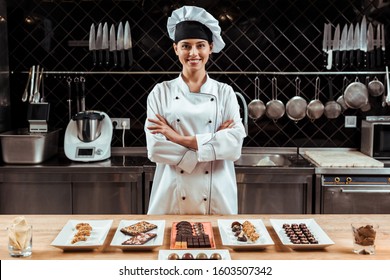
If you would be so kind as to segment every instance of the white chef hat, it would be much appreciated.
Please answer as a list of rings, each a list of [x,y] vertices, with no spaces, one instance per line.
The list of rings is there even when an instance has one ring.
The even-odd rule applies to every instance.
[[[169,36],[173,41],[177,42],[183,39],[196,38],[205,39],[213,42],[213,48],[212,52],[217,53],[221,51],[224,48],[225,44],[221,36],[221,29],[218,21],[210,14],[202,8],[194,6],[185,6],[173,11],[171,17],[168,18],[167,27]]]

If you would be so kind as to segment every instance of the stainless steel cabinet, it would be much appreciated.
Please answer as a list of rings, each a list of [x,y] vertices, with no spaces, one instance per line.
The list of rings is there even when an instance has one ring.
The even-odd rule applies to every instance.
[[[73,211],[74,214],[142,214],[142,172],[135,173],[125,172],[118,173],[92,172],[76,173],[72,174],[72,189]]]
[[[7,171],[2,174],[2,181],[0,184],[0,214],[72,214],[72,189],[69,174],[57,173],[27,172],[28,171],[12,172]]]
[[[313,209],[313,200],[312,196],[313,192],[313,171],[302,169],[294,169],[259,168],[255,169],[245,168],[237,168],[236,172],[238,191],[239,214],[303,214],[312,213]]]

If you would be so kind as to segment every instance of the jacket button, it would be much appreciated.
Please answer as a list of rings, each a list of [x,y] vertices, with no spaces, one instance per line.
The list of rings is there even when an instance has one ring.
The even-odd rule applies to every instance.
[[[177,97],[176,95],[175,99],[179,99],[178,95]]]
[[[214,101],[214,98],[209,99],[212,101]]]
[[[187,198],[184,196],[183,195],[182,200],[185,200]]]
[[[202,199],[205,201],[207,201],[207,198],[205,197]]]
[[[205,174],[208,174],[210,172],[206,171],[205,170]]]
[[[212,121],[210,120],[207,122],[212,123]]]
[[[179,172],[182,174],[185,172],[182,170]]]
[[[180,122],[180,119],[177,119],[177,122]]]

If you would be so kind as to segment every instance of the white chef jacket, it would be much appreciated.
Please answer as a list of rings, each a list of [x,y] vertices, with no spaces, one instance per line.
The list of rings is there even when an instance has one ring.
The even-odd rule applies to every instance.
[[[234,162],[240,157],[243,140],[246,135],[239,111],[239,107],[235,93],[231,86],[217,81],[208,77],[198,93],[192,93],[180,74],[178,78],[157,84],[148,96],[147,105],[147,119],[157,119],[156,114],[160,114],[176,132],[188,136],[196,136],[198,147],[196,151],[170,141],[162,134],[151,134],[147,127],[154,125],[146,120],[145,129],[147,144],[148,158],[157,164],[151,192],[148,214],[237,214],[238,208],[237,189]],[[234,127],[217,131],[218,127],[225,121],[230,119],[234,120]]]

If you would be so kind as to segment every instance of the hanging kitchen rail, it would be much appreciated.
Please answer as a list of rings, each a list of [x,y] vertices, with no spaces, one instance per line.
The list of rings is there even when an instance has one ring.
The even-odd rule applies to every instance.
[[[208,71],[208,74],[238,75],[295,75],[293,76],[300,75],[375,75],[386,74],[386,71],[345,71],[323,72],[291,72],[257,71]],[[111,74],[115,75],[119,74],[122,75],[126,74],[133,75],[162,75],[177,74],[182,73],[179,71],[43,71],[47,75],[92,75],[99,74],[104,75]],[[23,73],[29,74],[29,71],[22,71],[18,73]],[[12,71],[11,70],[12,75],[18,72]]]

